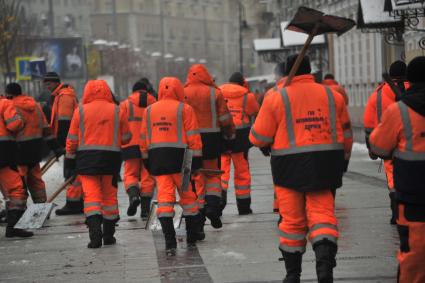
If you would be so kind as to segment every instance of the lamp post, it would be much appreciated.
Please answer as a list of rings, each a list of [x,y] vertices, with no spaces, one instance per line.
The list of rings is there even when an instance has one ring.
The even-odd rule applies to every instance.
[[[247,28],[249,28],[248,27],[246,19],[246,11],[244,6],[243,5],[241,0],[239,2],[238,0],[239,16],[239,56],[240,72],[243,74],[244,69],[243,64],[243,30]]]

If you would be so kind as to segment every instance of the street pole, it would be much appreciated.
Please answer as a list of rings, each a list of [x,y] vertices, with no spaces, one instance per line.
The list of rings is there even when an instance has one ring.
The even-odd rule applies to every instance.
[[[50,36],[53,37],[54,37],[54,15],[53,0],[49,0],[48,4],[49,10],[49,22]]]
[[[204,56],[208,63],[210,60],[209,61],[208,42],[208,36],[207,23],[206,6],[204,3],[203,8],[203,22],[204,40],[204,44],[205,54]]]
[[[111,0],[112,13],[113,17],[113,33],[114,41],[118,41],[117,21],[117,15],[116,4],[116,0]]]
[[[243,33],[243,26],[242,9],[243,9],[241,1],[238,1],[239,13],[239,55],[240,71],[243,75],[243,36],[242,31]]]
[[[165,30],[164,32],[165,27],[163,11],[163,1],[161,0],[159,0],[159,10],[160,16],[161,40],[161,59],[159,60],[162,68],[166,67],[165,60],[164,58],[166,50],[165,43]],[[159,83],[160,77],[158,77],[158,85]],[[168,69],[168,67],[166,70],[167,73]]]

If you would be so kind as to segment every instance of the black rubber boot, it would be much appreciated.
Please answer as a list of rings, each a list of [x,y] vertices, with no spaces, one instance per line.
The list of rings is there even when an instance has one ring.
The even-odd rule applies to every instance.
[[[102,245],[102,216],[100,215],[95,215],[87,217],[86,222],[89,229],[89,235],[90,241],[87,247],[90,248],[100,248]]]
[[[220,199],[222,198],[215,196],[208,196],[208,194],[205,198],[206,202],[205,209],[205,215],[211,222],[211,224],[213,228],[218,229],[222,227],[222,223],[220,217],[221,210],[220,209]]]
[[[7,214],[5,209],[4,209],[0,211],[0,223],[7,223],[7,218],[6,216]]]
[[[227,204],[227,190],[222,189],[222,196],[220,202],[220,204],[221,216]]]
[[[201,214],[198,214],[194,216],[189,216],[185,217],[186,226],[187,238],[187,244],[190,245],[194,245],[197,241],[201,241],[205,239],[205,234],[202,230],[202,218]]]
[[[395,192],[390,192],[389,194],[390,200],[390,204],[392,215],[391,214],[390,224],[392,225],[396,225],[397,213],[397,203],[395,195]]]
[[[161,217],[159,219],[165,239],[166,248],[165,246],[167,256],[175,256],[176,254],[177,243],[176,239],[176,235],[173,222],[173,218],[169,217]]]
[[[201,209],[199,210],[200,216],[200,236],[204,238],[202,239],[205,239],[205,235],[204,228],[206,220],[205,211],[205,209]]]
[[[28,231],[21,229],[15,229],[14,227],[15,225],[21,217],[23,215],[24,211],[16,210],[11,210],[7,211],[7,224],[6,231],[5,235],[7,238],[18,237],[26,238],[34,236],[33,232]]]
[[[111,220],[103,219],[103,244],[106,245],[112,245],[116,244],[116,238],[114,237],[115,231],[115,225],[117,221],[118,220]]]
[[[141,197],[141,217],[143,220],[147,220],[148,216],[149,216],[151,203],[152,198],[150,197]]]
[[[127,211],[127,215],[129,216],[133,216],[135,215],[137,211],[137,207],[139,206],[140,202],[139,188],[135,187],[130,187],[127,191],[127,193],[129,197],[129,206]]]
[[[57,216],[74,215],[82,214],[84,205],[83,204],[83,200],[79,201],[66,201],[66,202],[65,206],[61,208],[56,210],[55,213]]]
[[[245,215],[252,214],[253,212],[250,207],[251,203],[251,198],[247,198],[245,199],[237,199],[237,206],[239,214],[240,215]]]
[[[316,257],[316,271],[318,279],[318,283],[333,283],[333,269],[336,265],[336,259],[335,259],[337,251],[337,245],[327,239],[324,239],[314,244],[313,247]]]
[[[286,276],[283,281],[283,283],[300,283],[300,279],[302,268],[302,253],[298,252],[292,253],[281,251],[284,262],[285,262]]]

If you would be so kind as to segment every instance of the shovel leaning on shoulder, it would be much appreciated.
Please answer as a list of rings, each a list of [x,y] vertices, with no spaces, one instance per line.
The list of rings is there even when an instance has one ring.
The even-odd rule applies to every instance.
[[[353,20],[336,16],[323,14],[323,12],[302,6],[297,11],[294,17],[285,29],[297,32],[308,33],[308,37],[295,62],[291,70],[285,83],[285,87],[290,85],[293,78],[297,72],[304,57],[314,37],[314,36],[327,33],[335,33],[339,36],[348,31],[357,24]]]

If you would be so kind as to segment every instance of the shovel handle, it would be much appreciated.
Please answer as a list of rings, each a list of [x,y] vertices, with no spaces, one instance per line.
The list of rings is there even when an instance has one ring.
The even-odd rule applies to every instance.
[[[58,161],[57,157],[55,156],[54,156],[46,162],[41,168],[41,174],[44,175],[53,164],[57,161]]]
[[[319,27],[319,23],[317,22],[314,27],[312,32],[309,34],[307,39],[305,43],[297,57],[296,61],[292,67],[290,72],[285,82],[284,87],[285,87],[289,86],[293,78],[297,72],[306,53],[308,48],[310,45],[314,37],[317,33]]]
[[[65,188],[73,182],[74,178],[75,177],[69,177],[62,185],[59,189],[58,189],[48,198],[47,203],[51,203]]]
[[[221,170],[209,169],[202,168],[198,170],[198,172],[209,175],[220,175],[224,174],[224,171]]]

